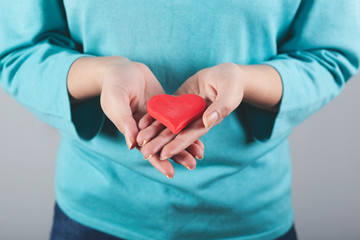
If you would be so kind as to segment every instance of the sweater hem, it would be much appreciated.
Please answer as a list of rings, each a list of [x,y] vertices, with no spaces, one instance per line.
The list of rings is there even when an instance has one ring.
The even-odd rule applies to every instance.
[[[57,197],[56,200],[59,206],[67,216],[74,220],[86,226],[97,230],[114,236],[120,238],[126,239],[147,240],[154,240],[154,237],[151,238],[123,229],[119,226],[115,226],[89,216],[74,209],[67,204],[62,199]],[[284,223],[272,230],[271,230],[256,234],[237,237],[227,238],[221,238],[219,239],[236,240],[270,240],[275,239],[285,234],[291,228],[294,223],[294,216],[292,212],[288,219]]]

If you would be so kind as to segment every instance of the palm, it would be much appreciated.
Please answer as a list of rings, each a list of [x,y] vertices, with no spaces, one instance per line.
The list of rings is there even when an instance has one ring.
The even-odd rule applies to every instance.
[[[224,63],[213,67],[204,69],[198,72],[185,81],[180,88],[176,91],[174,95],[193,94],[199,95],[206,100],[208,107],[203,115],[203,118],[195,121],[189,125],[180,133],[177,136],[173,135],[169,135],[166,140],[162,141],[160,157],[165,158],[173,156],[190,146],[190,144],[198,139],[209,131],[209,127],[217,124],[242,102],[243,86],[240,78],[239,69],[236,64],[228,63]],[[152,141],[153,142],[159,141],[159,137],[155,137]],[[141,131],[139,135],[143,134]],[[146,128],[143,132],[147,130]]]
[[[138,68],[140,69],[141,75],[136,78],[128,79],[131,80],[124,83],[128,86],[132,97],[130,102],[130,106],[134,117],[137,123],[146,113],[147,101],[152,97],[156,95],[165,93],[161,85],[148,67],[142,64],[138,64]],[[136,84],[133,83],[136,82]]]
[[[152,123],[153,119],[149,118],[142,118],[146,113],[146,105],[148,100],[153,96],[164,93],[163,88],[149,68],[143,64],[130,61],[111,66],[105,74],[103,84],[101,96],[101,101],[104,112],[115,125],[124,135],[130,150],[136,146],[136,139],[139,132],[139,127],[141,130],[144,124],[148,125]],[[173,177],[174,171],[172,164],[168,161],[160,161],[159,156],[155,154],[147,159],[157,169],[165,175],[169,177]],[[188,152],[184,151],[177,155],[179,164],[185,156],[188,157],[192,155]],[[195,154],[203,151],[203,146],[196,144],[189,151],[194,153],[193,149],[196,150]],[[142,152],[143,147],[136,147]],[[139,119],[144,119],[141,123]]]

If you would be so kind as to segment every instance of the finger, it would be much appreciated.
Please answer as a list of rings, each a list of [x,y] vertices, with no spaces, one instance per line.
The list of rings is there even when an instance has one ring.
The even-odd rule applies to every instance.
[[[172,141],[167,144],[162,148],[160,156],[160,159],[167,159],[177,154],[183,150],[187,148],[194,142],[209,131],[209,128],[205,128],[200,118],[192,123],[175,137]]]
[[[195,142],[196,143],[193,143],[185,150],[189,153],[194,157],[199,160],[203,159],[204,153],[204,147],[201,146]]]
[[[236,108],[238,107],[241,102],[242,97],[238,97],[240,93],[235,92],[230,88],[227,87],[222,90],[217,92],[218,94],[215,99],[204,112],[202,117],[204,126],[208,128],[212,127],[218,124]]]
[[[147,157],[154,155],[160,151],[165,145],[175,138],[176,135],[172,133],[169,129],[166,128],[163,130],[154,138],[145,145],[142,147],[141,151],[144,156]]]
[[[165,161],[161,161],[159,158],[159,155],[155,155],[148,159],[147,159],[156,169],[162,173],[168,178],[170,179],[173,178],[175,173],[174,168],[170,161],[169,160]]]
[[[130,99],[125,93],[121,92],[115,95],[113,94],[108,94],[104,91],[101,95],[101,105],[103,110],[106,115],[113,123],[118,129],[125,137],[127,145],[130,150],[134,148],[136,144],[136,137],[138,133],[138,129],[137,124],[133,116],[132,111],[130,105]]]
[[[142,130],[149,126],[155,119],[151,117],[147,112],[139,121],[138,126],[140,130]]]
[[[137,143],[141,146],[143,146],[153,138],[159,134],[165,127],[164,125],[157,121],[154,121],[151,125],[144,129],[140,131],[137,137]],[[152,152],[155,153],[157,152]]]
[[[199,139],[194,142],[195,143],[197,144],[204,149],[205,147],[205,146],[201,140]]]
[[[172,157],[172,161],[173,160],[177,163],[184,166],[186,168],[190,170],[194,170],[196,167],[196,161],[192,155],[188,152],[185,149],[178,154]]]

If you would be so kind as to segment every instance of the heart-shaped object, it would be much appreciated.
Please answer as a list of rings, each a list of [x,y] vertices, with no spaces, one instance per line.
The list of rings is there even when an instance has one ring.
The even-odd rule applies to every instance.
[[[149,115],[159,121],[169,129],[175,134],[179,133],[180,131],[193,121],[198,118],[202,115],[206,108],[206,101],[201,97],[197,95],[193,94],[186,94],[179,96],[174,96],[165,94],[161,94],[151,97],[147,104],[147,111]]]

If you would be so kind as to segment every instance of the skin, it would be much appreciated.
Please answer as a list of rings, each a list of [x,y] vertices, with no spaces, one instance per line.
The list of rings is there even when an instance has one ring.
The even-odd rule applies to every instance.
[[[83,101],[89,98],[100,95],[101,107],[105,114],[125,137],[127,145],[130,150],[135,147],[141,152],[143,143],[137,144],[136,140],[138,133],[146,127],[151,130],[157,123],[151,124],[154,120],[150,118],[142,118],[146,112],[146,102],[153,96],[165,93],[157,79],[148,67],[141,63],[131,61],[125,57],[112,56],[110,57],[85,57],[77,59],[72,65],[69,71],[67,82],[68,91],[71,98],[72,103]],[[203,156],[204,150],[204,144],[199,140],[195,139],[189,146],[173,156],[173,160],[178,163],[191,170],[195,167],[192,163],[195,161],[194,156]],[[174,177],[174,169],[169,160],[163,161],[159,161],[159,155],[155,152],[145,157],[155,168],[169,178]]]
[[[141,150],[144,155],[151,154],[160,150],[160,160],[166,160],[179,153],[181,150],[186,148],[195,140],[206,134],[210,129],[218,124],[227,116],[239,106],[243,100],[259,108],[270,111],[278,111],[279,104],[282,96],[282,82],[279,74],[275,69],[267,65],[239,65],[232,63],[223,63],[212,67],[204,69],[198,72],[185,81],[175,93],[175,95],[179,95],[191,93],[203,97],[206,101],[208,106],[201,119],[196,120],[175,136],[167,129],[161,130],[148,127],[139,132],[137,139],[141,141],[144,139],[153,139]],[[166,136],[166,138],[162,137],[160,142],[160,136]],[[149,118],[146,114],[143,118]],[[196,164],[195,161],[190,164]]]
[[[244,101],[259,108],[270,111],[278,111],[283,89],[280,75],[275,69],[267,65],[240,65],[232,63],[224,63],[201,70],[185,81],[174,94],[179,95],[190,93],[197,94],[205,99],[208,106],[201,119],[196,120],[176,136],[157,121],[151,118],[146,112],[146,102],[151,97],[164,92],[160,84],[150,70],[143,64],[131,61],[122,57],[85,57],[77,60],[71,67],[68,77],[68,92],[74,101],[81,101],[100,94],[102,107],[106,115],[125,136],[129,149],[136,147],[153,166],[169,178],[174,177],[174,169],[169,160],[170,158],[176,162],[190,169],[194,169],[196,165],[196,159],[202,159],[204,154],[204,145],[199,138],[207,133],[210,129],[218,124]]]

